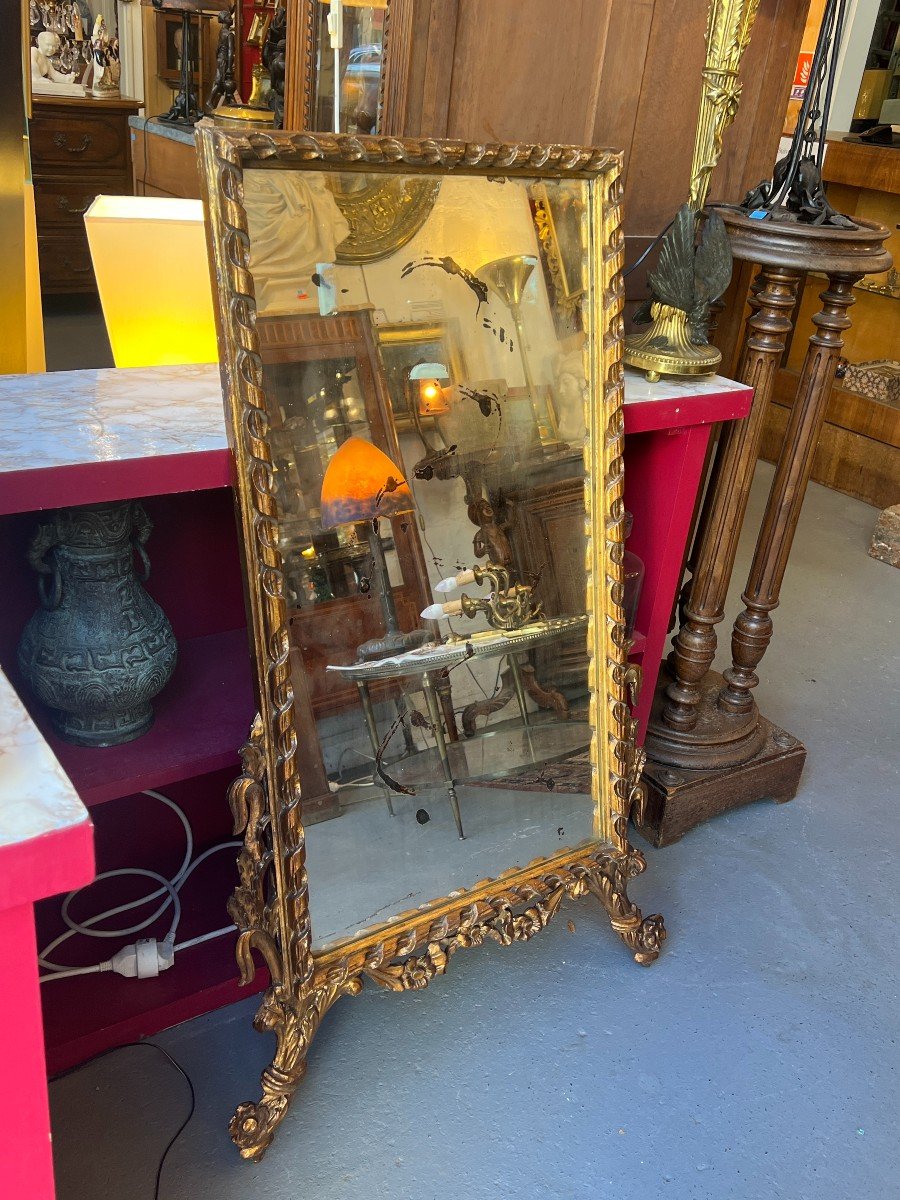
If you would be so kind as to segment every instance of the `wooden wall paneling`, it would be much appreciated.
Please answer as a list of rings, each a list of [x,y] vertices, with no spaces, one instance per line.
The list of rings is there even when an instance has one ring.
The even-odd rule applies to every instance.
[[[603,56],[591,142],[612,146],[623,151],[625,156],[624,176],[626,180],[632,151],[639,100],[657,0],[613,0]]]
[[[652,237],[658,234],[688,197],[690,171],[700,99],[701,75],[705,58],[705,34],[708,0],[656,0],[637,108],[630,160],[626,163],[624,220],[626,235]]]
[[[379,128],[381,133],[390,136],[403,136],[408,105],[409,66],[414,50],[413,32],[415,0],[390,0],[387,11],[384,33],[386,52],[380,98],[381,110]]]
[[[900,449],[885,442],[841,427],[827,419],[821,430],[810,476],[813,480],[882,509],[897,502],[900,473]],[[790,404],[785,404],[777,394],[769,408],[759,456],[768,461],[777,461],[790,414]]]
[[[551,7],[542,0],[459,0],[447,129],[448,137],[471,140],[520,141],[586,143],[594,134],[594,112],[604,54],[612,0],[559,0]]]
[[[417,0],[414,9],[413,51],[409,66],[410,71],[407,92],[407,111],[404,115],[405,132],[412,137],[446,137],[453,76],[452,68],[459,8],[459,0]]]

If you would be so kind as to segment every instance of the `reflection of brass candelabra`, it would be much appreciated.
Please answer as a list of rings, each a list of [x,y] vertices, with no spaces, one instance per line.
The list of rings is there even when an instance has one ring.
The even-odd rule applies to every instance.
[[[460,598],[460,610],[466,617],[473,618],[479,613],[484,613],[489,624],[494,628],[506,631],[515,631],[542,615],[541,603],[535,601],[531,587],[519,584],[511,586],[509,573],[506,568],[492,564],[472,567],[474,582],[480,585],[486,580],[493,586],[488,597],[473,598],[464,594]]]
[[[702,92],[691,172],[689,208],[698,215],[707,201],[711,176],[721,154],[725,132],[736,116],[741,92],[738,73],[743,54],[749,43],[760,0],[710,0],[706,37],[707,55],[702,77]],[[649,329],[626,336],[624,358],[627,364],[646,371],[651,379],[661,375],[704,374],[713,372],[721,361],[721,353],[702,338],[695,342],[688,323],[688,312],[654,295]],[[719,296],[703,295],[703,281],[695,280],[693,304],[715,301]],[[689,271],[694,263],[684,263]]]

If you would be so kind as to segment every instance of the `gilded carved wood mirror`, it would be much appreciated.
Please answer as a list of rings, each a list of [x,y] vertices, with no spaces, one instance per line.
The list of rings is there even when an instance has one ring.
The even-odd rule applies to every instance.
[[[628,664],[623,599],[620,154],[568,147],[492,146],[303,134],[234,134],[206,128],[199,135],[227,418],[234,459],[259,710],[230,799],[244,843],[232,902],[242,977],[253,978],[255,951],[271,973],[255,1026],[276,1035],[274,1059],[262,1076],[262,1099],[238,1107],[230,1131],[245,1158],[262,1156],[302,1077],[311,1040],[331,1004],[371,983],[397,992],[426,986],[462,948],[527,940],[545,927],[565,899],[596,896],[639,963],[655,960],[666,932],[659,916],[643,917],[626,892],[645,862],[628,842],[628,812],[642,794],[628,701],[640,672]],[[550,203],[566,224],[567,296],[554,289],[542,212]],[[337,198],[370,193],[372,178],[393,180],[397,206],[382,206],[356,227]],[[304,806],[304,773],[315,756],[339,799],[334,814]]]

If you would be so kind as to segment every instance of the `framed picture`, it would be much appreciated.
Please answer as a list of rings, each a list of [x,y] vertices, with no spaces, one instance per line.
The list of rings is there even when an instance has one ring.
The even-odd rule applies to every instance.
[[[180,87],[183,31],[180,12],[170,11],[166,12],[156,11],[157,51],[157,76],[172,87]],[[219,26],[211,24],[212,18],[204,13],[200,18],[200,23],[192,16],[190,26],[190,48],[193,83],[203,96],[214,76]]]
[[[584,224],[586,216],[580,194],[563,182],[551,184],[541,182],[532,186],[530,193],[532,211],[541,251],[542,267],[560,333],[581,331],[581,299],[585,291],[583,273]]]
[[[414,428],[414,417],[410,407],[410,390],[408,384],[411,370],[418,365],[428,363],[440,363],[445,365],[450,382],[459,382],[467,377],[455,322],[413,322],[400,324],[376,326],[376,337],[397,431],[401,432]],[[427,422],[434,418],[421,418]]]

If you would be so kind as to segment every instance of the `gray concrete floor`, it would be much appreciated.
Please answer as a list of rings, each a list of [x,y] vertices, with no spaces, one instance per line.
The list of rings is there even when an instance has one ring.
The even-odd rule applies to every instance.
[[[268,1060],[269,1041],[251,1029],[254,999],[186,1024],[157,1038],[188,1069],[197,1090],[197,1114],[168,1159],[161,1190],[163,1199],[316,1196],[318,1200],[475,1200],[516,1197],[706,1200],[845,1200],[849,1195],[896,1194],[900,1156],[896,1132],[897,1011],[898,689],[897,621],[900,573],[865,556],[875,510],[813,484],[801,521],[759,695],[765,713],[805,741],[810,755],[798,798],[784,807],[762,802],[716,819],[665,850],[647,849],[649,868],[632,890],[645,912],[662,911],[671,935],[661,958],[650,970],[635,966],[596,905],[582,901],[528,945],[460,953],[447,976],[424,991],[397,996],[372,989],[331,1009],[313,1046],[308,1074],[272,1148],[260,1165],[242,1163],[227,1136],[227,1122],[236,1103],[257,1095],[257,1075]],[[59,1200],[142,1200],[150,1196],[157,1158],[187,1109],[186,1085],[164,1061],[143,1050],[125,1050],[54,1084],[51,1091]],[[760,465],[747,526],[756,529],[772,468]],[[735,578],[744,579],[752,544],[745,535]]]

